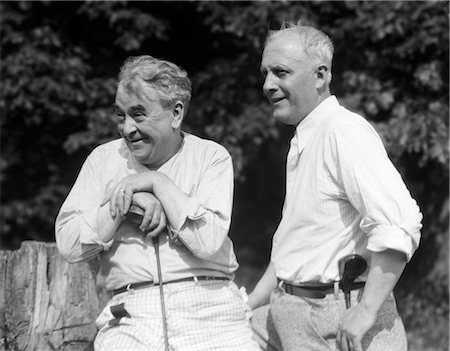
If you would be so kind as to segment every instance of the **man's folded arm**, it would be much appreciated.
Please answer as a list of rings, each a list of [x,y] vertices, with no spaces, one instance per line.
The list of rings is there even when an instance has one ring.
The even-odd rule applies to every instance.
[[[180,239],[195,256],[202,258],[207,258],[215,254],[221,247],[228,233],[231,220],[233,189],[233,170],[230,157],[228,152],[221,157],[215,160],[205,171],[198,186],[195,196],[189,196],[184,193],[166,176],[157,172],[153,186],[153,192],[160,201],[167,216],[171,232]]]
[[[101,161],[101,153],[96,149],[89,156],[82,167],[75,183],[60,210],[55,223],[55,228],[56,242],[59,249],[64,258],[70,262],[75,262],[92,259],[100,252],[107,249],[111,246],[114,234],[120,224],[121,220],[118,216],[112,219],[109,209],[109,203],[105,201],[105,192],[104,187],[101,183],[101,177],[99,171],[99,164]]]

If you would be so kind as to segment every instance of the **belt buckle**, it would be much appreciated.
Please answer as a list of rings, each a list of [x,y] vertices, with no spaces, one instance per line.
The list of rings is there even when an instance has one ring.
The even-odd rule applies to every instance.
[[[127,284],[126,289],[126,291],[132,294],[134,294],[135,290],[135,289],[132,288],[132,284]]]
[[[287,289],[283,286],[285,282],[284,281],[280,279],[278,283],[278,288],[281,292],[285,293],[289,293],[285,290]]]

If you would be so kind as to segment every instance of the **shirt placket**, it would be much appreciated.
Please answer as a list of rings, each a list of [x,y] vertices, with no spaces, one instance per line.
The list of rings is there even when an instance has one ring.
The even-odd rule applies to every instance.
[[[298,148],[298,137],[296,132],[291,140],[289,151],[287,156],[286,167],[286,196],[291,193],[292,193],[294,184],[295,176],[295,172],[297,168],[300,156]]]

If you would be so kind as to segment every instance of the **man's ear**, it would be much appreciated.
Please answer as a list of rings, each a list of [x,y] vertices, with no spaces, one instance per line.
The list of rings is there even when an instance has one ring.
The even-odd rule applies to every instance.
[[[316,76],[316,89],[321,90],[328,86],[331,80],[331,73],[326,65],[320,65],[316,70],[315,72]]]
[[[176,129],[180,128],[184,117],[184,109],[185,107],[183,102],[181,101],[177,101],[172,109],[173,120],[172,121],[172,128]]]

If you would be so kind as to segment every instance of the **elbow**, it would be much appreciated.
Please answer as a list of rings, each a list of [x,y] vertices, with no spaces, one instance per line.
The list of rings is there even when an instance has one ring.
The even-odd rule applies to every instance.
[[[181,241],[191,253],[193,255],[198,258],[203,260],[207,260],[219,252],[223,244],[223,240],[220,242],[216,240],[205,240],[202,238],[197,237],[193,240],[185,240],[188,238],[181,238],[180,236]]]
[[[193,250],[194,255],[201,259],[206,260],[210,260],[214,256],[220,253],[227,242],[226,238],[227,238],[226,232],[225,235],[217,235],[216,240],[211,240],[207,242],[200,242],[196,250]]]
[[[57,245],[59,253],[63,259],[69,263],[75,263],[80,262],[84,259],[78,255],[76,255],[73,249],[61,246],[58,242]]]
[[[83,259],[82,255],[79,254],[79,250],[76,249],[80,246],[78,238],[74,240],[67,240],[67,237],[62,235],[60,231],[56,231],[56,243],[58,251],[60,255],[63,259],[69,263],[76,263],[82,261]]]
[[[226,220],[219,221],[210,214],[208,216],[204,216],[202,220],[194,221],[190,222],[185,228],[177,233],[182,241],[191,252],[195,256],[201,259],[207,260],[219,253],[227,240],[230,223]]]
[[[219,248],[213,247],[203,247],[205,248],[200,248],[194,255],[203,260],[207,260],[209,259],[213,256],[219,251],[220,247]]]
[[[80,257],[76,257],[71,255],[68,255],[64,256],[63,254],[63,258],[69,263],[72,264],[81,262],[84,260]]]

